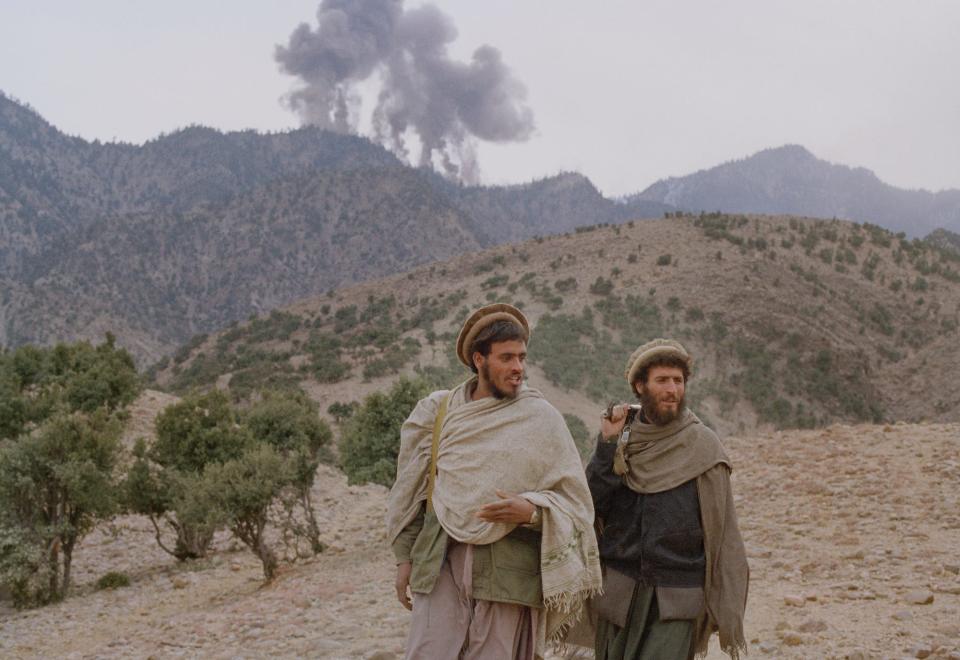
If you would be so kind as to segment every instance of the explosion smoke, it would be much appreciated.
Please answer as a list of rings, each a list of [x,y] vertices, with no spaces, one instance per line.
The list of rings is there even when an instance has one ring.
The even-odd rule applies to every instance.
[[[360,101],[357,85],[375,75],[381,80],[377,103],[371,118],[376,139],[408,161],[410,153],[403,137],[409,128],[418,135],[421,146],[419,166],[433,166],[435,154],[447,175],[473,183],[478,177],[474,138],[494,142],[525,141],[534,129],[533,113],[523,102],[527,93],[522,83],[513,77],[497,49],[485,44],[475,50],[469,63],[452,61],[446,48],[458,35],[451,19],[431,4],[405,11],[402,0],[323,0],[317,11],[318,27],[314,30],[303,22],[292,33],[287,46],[276,47],[275,58],[283,71],[300,78],[305,85],[288,96],[287,101],[306,123],[343,133],[356,131]]]

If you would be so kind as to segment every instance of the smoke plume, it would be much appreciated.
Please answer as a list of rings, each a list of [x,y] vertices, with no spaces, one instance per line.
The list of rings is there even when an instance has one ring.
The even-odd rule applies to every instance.
[[[448,176],[474,183],[479,175],[475,152],[475,139],[497,142],[522,141],[530,136],[534,127],[532,111],[524,104],[526,89],[511,73],[497,49],[485,44],[475,50],[469,63],[451,60],[447,47],[458,35],[452,20],[432,4],[405,11],[402,0],[324,0],[318,8],[316,29],[301,23],[291,35],[287,45],[276,47],[275,57],[283,71],[299,78],[303,85],[287,97],[288,104],[306,123],[343,133],[357,131],[361,101],[357,86],[372,77],[379,81],[379,91],[371,119],[376,139],[408,161],[411,155],[405,138],[411,130],[420,141],[419,166],[439,165]]]

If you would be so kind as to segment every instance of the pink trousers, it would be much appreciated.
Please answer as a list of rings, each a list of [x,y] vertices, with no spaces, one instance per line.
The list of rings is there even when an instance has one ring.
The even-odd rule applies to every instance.
[[[521,605],[472,599],[472,546],[451,541],[439,576],[432,592],[428,594],[414,594],[411,625],[407,645],[406,659],[413,660],[533,660],[538,610]]]

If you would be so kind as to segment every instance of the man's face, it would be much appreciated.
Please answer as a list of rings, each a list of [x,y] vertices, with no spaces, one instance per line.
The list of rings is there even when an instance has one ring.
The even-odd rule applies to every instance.
[[[526,358],[526,343],[518,339],[492,343],[489,355],[485,357],[479,353],[475,353],[475,362],[477,366],[480,380],[480,387],[488,391],[493,396],[499,399],[516,397],[522,384]]]
[[[646,383],[637,382],[635,386],[640,397],[643,412],[649,422],[656,425],[665,425],[676,419],[684,409],[685,383],[683,371],[680,367],[664,366],[655,366],[650,368]]]

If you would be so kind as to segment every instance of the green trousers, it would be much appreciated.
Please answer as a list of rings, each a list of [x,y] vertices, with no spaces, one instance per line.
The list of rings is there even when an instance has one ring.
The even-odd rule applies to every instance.
[[[597,660],[685,660],[693,655],[693,621],[687,620],[660,621],[655,589],[651,587],[643,587],[638,584],[634,589],[625,627],[621,628],[610,622],[600,619],[597,626],[595,651]]]

